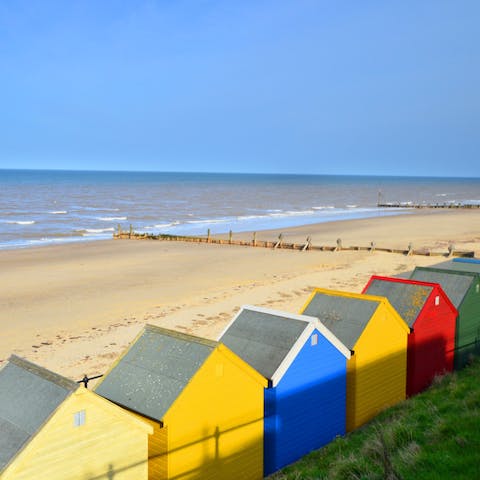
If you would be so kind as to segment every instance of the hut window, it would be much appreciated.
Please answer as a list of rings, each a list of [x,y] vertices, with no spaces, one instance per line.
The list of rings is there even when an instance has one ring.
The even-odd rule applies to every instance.
[[[311,336],[311,346],[314,346],[318,344],[318,333],[317,335],[316,333]]]
[[[74,413],[74,425],[75,427],[79,427],[85,424],[86,418],[86,412],[85,410],[81,410],[81,411]]]
[[[435,298],[435,306],[438,306],[440,303],[440,298],[441,297],[437,296]]]
[[[216,365],[216,375],[217,377],[221,377],[223,376],[223,372],[224,368],[223,364],[220,363]]]

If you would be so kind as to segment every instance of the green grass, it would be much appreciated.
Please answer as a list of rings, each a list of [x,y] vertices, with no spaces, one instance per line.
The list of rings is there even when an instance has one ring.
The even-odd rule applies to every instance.
[[[270,476],[268,480],[378,480],[382,479],[397,480],[480,479],[480,358],[462,371],[436,378],[433,385],[426,391],[383,412],[368,424],[344,437],[340,437],[325,447],[309,454],[297,462]]]

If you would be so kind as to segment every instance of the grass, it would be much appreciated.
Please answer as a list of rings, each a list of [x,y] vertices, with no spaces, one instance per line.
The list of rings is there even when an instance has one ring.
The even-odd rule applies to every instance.
[[[337,439],[323,448],[311,453],[297,462],[270,476],[268,480],[397,480],[480,479],[480,359],[476,359],[464,370],[436,378],[432,386],[426,391],[383,412],[368,424],[357,430]]]

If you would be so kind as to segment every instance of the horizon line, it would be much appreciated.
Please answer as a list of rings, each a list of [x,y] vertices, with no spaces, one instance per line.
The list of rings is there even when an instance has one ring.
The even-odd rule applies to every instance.
[[[445,178],[466,179],[480,179],[480,177],[462,176],[454,175],[450,176],[444,175],[425,175],[387,174],[361,174],[355,173],[351,174],[343,173],[309,173],[287,172],[280,172],[276,173],[270,172],[243,172],[209,171],[197,171],[191,170],[187,171],[175,170],[124,170],[102,169],[86,169],[64,168],[6,168],[0,167],[0,171],[43,172],[60,172],[83,173],[130,173],[134,174],[139,173],[170,174],[193,174],[216,175],[240,175],[251,176],[255,175],[262,176],[308,176],[341,177],[378,177],[401,178],[430,178],[441,179]]]

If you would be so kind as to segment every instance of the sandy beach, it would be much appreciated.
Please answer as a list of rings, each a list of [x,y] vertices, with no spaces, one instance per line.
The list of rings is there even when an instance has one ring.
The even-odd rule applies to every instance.
[[[315,286],[359,293],[371,275],[403,275],[420,265],[436,264],[443,258],[434,256],[407,256],[393,253],[296,251],[232,246],[153,241],[108,240],[48,247],[0,251],[0,305],[2,334],[0,338],[0,365],[14,353],[73,379],[102,374],[135,336],[146,322],[214,339],[241,305],[252,304],[297,313]],[[457,250],[480,252],[480,211],[457,210],[453,211],[421,211],[406,215],[327,223],[274,231],[257,232],[258,240],[276,239],[281,232],[285,241],[302,242],[309,235],[315,245],[335,245],[337,237],[346,245],[368,246],[374,240],[378,247],[405,248],[411,242],[416,247],[446,253],[449,244],[454,244]],[[252,238],[250,232],[237,237]]]

